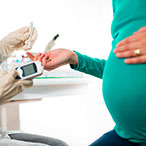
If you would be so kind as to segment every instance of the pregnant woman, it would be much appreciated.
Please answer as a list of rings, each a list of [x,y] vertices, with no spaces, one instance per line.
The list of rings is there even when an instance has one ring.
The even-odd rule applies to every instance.
[[[47,71],[51,70],[66,64],[70,64],[71,68],[103,79],[103,95],[105,103],[115,123],[114,129],[105,134],[89,146],[146,146],[146,63],[146,9],[146,0],[113,0],[113,20],[111,28],[112,38],[113,36],[112,48],[107,61],[89,57],[78,52],[65,49],[58,49],[50,51],[44,54],[39,54],[35,56],[28,52],[28,56],[33,60],[40,60],[44,66]]]

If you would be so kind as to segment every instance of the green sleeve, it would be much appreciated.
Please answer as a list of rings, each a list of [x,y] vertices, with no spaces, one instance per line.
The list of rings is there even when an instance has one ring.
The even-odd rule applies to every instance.
[[[103,59],[99,60],[101,59],[94,58],[84,55],[80,54],[80,53],[75,51],[73,52],[77,52],[76,53],[78,57],[79,64],[78,65],[70,64],[70,67],[75,70],[89,74],[99,78],[102,78],[103,73],[104,69],[104,68],[106,61]]]

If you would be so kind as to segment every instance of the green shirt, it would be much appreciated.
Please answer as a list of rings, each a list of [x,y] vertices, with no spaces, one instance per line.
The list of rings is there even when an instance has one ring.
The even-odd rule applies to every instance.
[[[113,39],[112,44],[112,48],[107,61],[89,57],[76,52],[78,56],[79,62],[77,66],[71,64],[71,68],[103,79],[103,85],[102,87],[104,100],[107,107],[115,123],[115,130],[119,136],[133,142],[139,143],[146,142],[146,64],[139,64],[129,65],[124,63],[124,58],[121,59],[117,58],[113,52],[113,50],[118,42],[131,35],[140,28],[146,25],[146,0],[113,0],[113,20],[111,28],[111,31]]]

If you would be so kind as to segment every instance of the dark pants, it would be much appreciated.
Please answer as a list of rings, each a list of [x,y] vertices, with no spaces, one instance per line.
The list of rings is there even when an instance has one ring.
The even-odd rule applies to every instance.
[[[57,139],[43,136],[31,134],[23,133],[15,133],[13,134],[9,134],[9,135],[11,138],[12,139],[24,141],[28,142],[32,142],[46,144],[53,146],[69,146],[69,145],[62,141]]]
[[[94,142],[95,143],[93,143],[89,146],[146,146],[146,143],[140,144],[135,143],[131,142],[127,141],[129,140],[124,139],[117,135],[117,133],[113,130],[111,131],[109,131],[109,132],[105,134]]]

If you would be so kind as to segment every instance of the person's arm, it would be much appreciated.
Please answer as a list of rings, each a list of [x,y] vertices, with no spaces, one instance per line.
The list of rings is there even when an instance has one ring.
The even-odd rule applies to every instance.
[[[31,37],[30,35],[30,30],[28,26],[25,27],[21,28],[15,31],[10,33],[2,39],[0,41],[0,63],[7,59],[13,52],[13,51],[18,50],[28,50],[29,48],[29,43],[30,37],[31,38],[32,46],[37,38],[37,32],[36,28],[33,28],[33,33]]]
[[[85,55],[83,55],[78,52],[73,51],[66,49],[61,48],[59,49],[55,49],[50,51],[46,53],[40,53],[35,56],[34,56],[29,52],[27,52],[27,55],[34,61],[39,60],[43,65],[45,70],[50,71],[64,65],[69,64],[70,64],[71,68],[88,74],[95,76],[99,78],[102,78],[104,68],[105,64],[106,61],[102,59],[101,60],[96,58],[92,58]]]
[[[24,88],[27,88],[32,86],[33,85],[33,81],[31,80],[22,80],[16,79],[16,76],[18,76],[18,72],[17,72],[14,67],[9,73],[5,71],[3,71],[1,76],[0,77],[0,105],[4,103],[9,101],[10,99],[24,90]]]
[[[102,78],[103,73],[105,64],[107,62],[103,59],[99,59],[90,57],[86,55],[83,55],[78,52],[75,51],[76,55],[77,53],[78,59],[78,65],[72,64],[70,64],[70,67],[75,70],[83,72],[94,76],[100,78]]]
[[[11,72],[2,71],[2,73],[0,76],[0,105],[8,101],[14,96],[18,94],[24,90],[24,88],[30,87],[33,85],[33,81],[31,80],[20,80],[16,79],[16,76],[18,76],[18,72],[17,72],[14,67]],[[13,32],[12,32],[5,37],[1,40],[0,41],[0,63],[2,62],[9,57],[14,50],[24,49],[28,49],[28,39],[30,38],[29,27],[24,27],[22,28],[17,30]],[[37,32],[35,28],[34,29],[33,34],[31,40],[33,45],[37,37]]]

